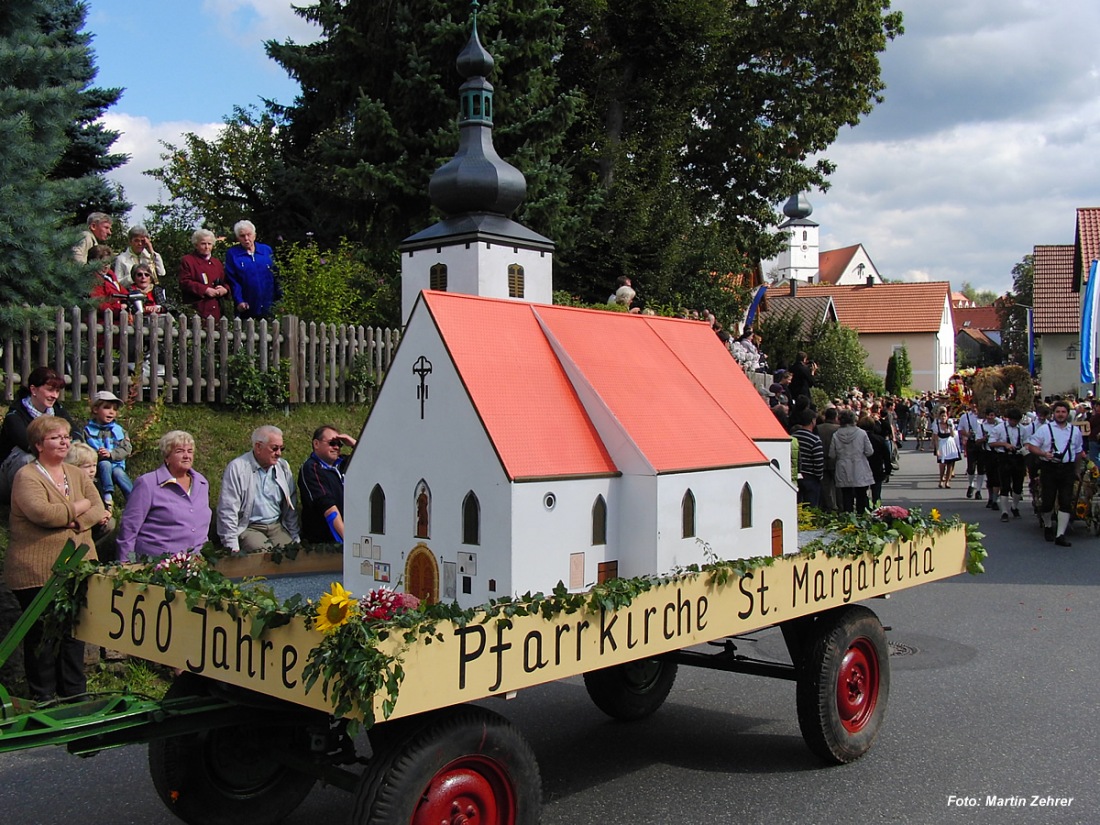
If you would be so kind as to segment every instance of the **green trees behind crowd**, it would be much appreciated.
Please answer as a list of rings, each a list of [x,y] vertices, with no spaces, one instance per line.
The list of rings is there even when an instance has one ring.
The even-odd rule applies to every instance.
[[[729,279],[777,252],[776,205],[797,191],[826,186],[833,164],[822,155],[844,125],[855,125],[882,97],[878,55],[903,28],[887,0],[776,0],[767,2],[616,0],[494,0],[481,6],[477,29],[495,61],[495,146],[527,176],[528,195],[515,219],[557,241],[555,286],[585,300],[603,301],[618,275],[630,275],[641,299],[651,306],[709,308],[727,322],[736,316],[746,297]],[[192,134],[165,149],[163,166],[153,171],[174,201],[161,209],[199,217],[221,235],[243,214],[262,226],[264,235],[337,249],[343,237],[359,248],[367,283],[392,283],[398,266],[395,248],[401,239],[437,221],[426,195],[429,178],[457,149],[457,74],[453,64],[470,31],[468,0],[398,0],[388,3],[325,0],[297,10],[321,28],[316,43],[269,42],[267,51],[302,87],[292,105],[233,111],[219,136],[209,141]]]
[[[96,73],[88,34],[82,31],[87,6],[75,0],[4,0],[0,5],[0,255],[5,267],[0,279],[0,331],[21,323],[28,314],[43,313],[43,307],[80,304],[88,295],[88,277],[68,252],[89,212],[102,211],[117,215],[129,208],[118,191],[101,174],[124,163],[127,156],[110,153],[118,134],[104,128],[97,119],[118,100],[122,90],[96,88],[91,85]]]

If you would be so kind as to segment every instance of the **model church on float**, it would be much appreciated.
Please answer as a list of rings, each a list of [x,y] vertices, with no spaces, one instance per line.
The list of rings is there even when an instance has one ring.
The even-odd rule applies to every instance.
[[[383,586],[471,608],[498,597],[552,590],[559,582],[578,592],[608,578],[667,573],[688,564],[797,551],[796,488],[792,485],[790,438],[711,328],[702,322],[551,305],[553,242],[509,218],[526,196],[526,179],[493,148],[493,59],[480,43],[475,17],[472,34],[460,57],[460,145],[455,157],[433,174],[428,194],[446,219],[406,239],[401,246],[404,333],[358,443],[346,480],[344,585],[356,593]]]

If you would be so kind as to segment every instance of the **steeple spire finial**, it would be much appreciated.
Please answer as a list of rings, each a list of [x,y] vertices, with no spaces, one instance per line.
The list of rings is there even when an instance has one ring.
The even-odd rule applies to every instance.
[[[526,180],[520,171],[499,157],[492,143],[493,113],[493,87],[487,78],[494,66],[494,58],[481,44],[477,30],[478,0],[471,0],[472,13],[471,36],[455,61],[458,71],[465,81],[460,88],[460,145],[453,159],[435,172],[429,184],[429,194],[434,205],[447,215],[484,212],[509,216],[524,200],[526,193]]]

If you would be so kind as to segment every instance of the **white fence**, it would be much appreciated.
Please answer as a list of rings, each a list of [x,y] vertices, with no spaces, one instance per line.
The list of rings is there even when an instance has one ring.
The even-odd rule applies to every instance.
[[[243,350],[256,357],[260,371],[275,369],[283,358],[290,362],[289,395],[291,403],[353,403],[373,400],[373,389],[349,386],[349,378],[368,369],[377,386],[389,365],[400,336],[399,330],[307,322],[290,315],[276,320],[205,319],[186,315],[149,315],[132,324],[127,313],[100,312],[58,308],[50,331],[35,331],[29,325],[2,340],[3,400],[10,401],[24,378],[37,366],[51,366],[66,379],[70,399],[79,400],[106,389],[125,399],[141,402],[163,399],[167,403],[210,403],[224,400],[227,388],[231,386],[230,357]]]

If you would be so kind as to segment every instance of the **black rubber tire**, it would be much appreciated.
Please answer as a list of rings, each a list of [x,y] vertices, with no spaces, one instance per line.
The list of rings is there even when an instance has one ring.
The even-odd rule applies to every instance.
[[[605,713],[613,718],[626,721],[635,721],[650,716],[664,703],[675,681],[678,665],[660,658],[639,660],[583,674],[586,689],[594,704]]]
[[[148,750],[150,774],[156,791],[169,810],[189,825],[272,825],[281,821],[300,805],[315,784],[315,778],[283,765],[271,756],[286,749],[308,751],[308,734],[301,726],[243,726],[220,728],[151,741]],[[204,695],[209,691],[203,680],[184,673],[172,684],[164,698]]]
[[[830,612],[812,625],[804,649],[804,659],[799,669],[796,694],[799,725],[809,749],[826,762],[840,764],[856,760],[870,749],[885,716],[890,686],[888,648],[884,630],[876,615],[865,607],[853,605]]]
[[[353,825],[432,825],[458,817],[480,825],[537,825],[541,816],[541,780],[535,755],[518,730],[507,719],[477,706],[458,706],[384,724],[370,734],[373,755],[358,783],[352,820]]]

